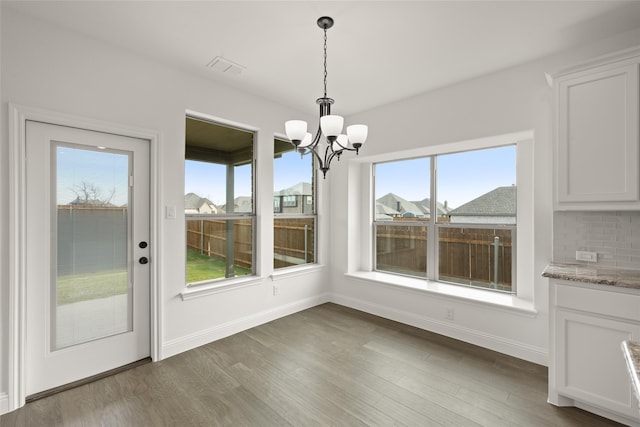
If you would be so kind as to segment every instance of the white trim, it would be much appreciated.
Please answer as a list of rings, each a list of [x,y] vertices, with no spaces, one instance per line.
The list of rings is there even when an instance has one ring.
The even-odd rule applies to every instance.
[[[259,132],[259,128],[257,127],[238,122],[207,114],[187,109],[185,112],[186,117],[196,119],[207,121],[219,125],[229,127],[250,132],[255,134]]]
[[[287,304],[255,313],[203,330],[168,341],[164,343],[163,352],[167,357],[181,353],[260,325],[300,311],[314,307],[330,301],[328,293],[303,299]]]
[[[269,277],[274,281],[281,280],[308,274],[317,272],[322,270],[325,266],[318,264],[308,264],[303,266],[288,267],[274,271]]]
[[[330,298],[331,302],[389,319],[425,330],[433,332],[515,357],[546,366],[548,357],[547,349],[526,344],[458,325],[420,315],[406,311],[397,310],[388,306],[384,306],[348,296],[333,293]]]
[[[436,155],[450,154],[458,152],[492,148],[515,144],[519,142],[534,140],[534,134],[533,130],[527,130],[518,132],[480,138],[428,146],[413,149],[383,153],[369,156],[360,156],[349,160],[350,162],[359,163],[371,163],[386,162],[398,160],[406,160],[419,157],[426,157]]]
[[[259,285],[263,283],[264,278],[257,276],[249,276],[247,277],[243,277],[231,279],[227,279],[199,285],[197,283],[185,288],[180,294],[183,301],[189,300],[222,292],[234,290],[246,287]]]
[[[9,398],[7,393],[0,393],[0,415],[9,412],[8,407]]]
[[[9,223],[10,227],[9,246],[10,257],[9,274],[9,313],[8,410],[12,411],[24,405],[26,396],[25,381],[25,343],[26,307],[25,294],[26,288],[25,277],[26,259],[25,206],[26,182],[25,178],[26,164],[25,154],[26,140],[26,121],[29,120],[150,140],[150,224],[151,260],[160,260],[159,240],[160,232],[157,217],[161,212],[158,191],[159,167],[158,149],[160,142],[160,132],[116,124],[68,114],[9,103],[9,194],[10,208]],[[161,294],[159,283],[159,262],[153,262],[150,273],[150,353],[153,360],[161,360],[162,315]]]
[[[635,46],[630,48],[608,53],[597,57],[590,60],[571,65],[560,70],[545,73],[548,85],[552,87],[555,81],[566,75],[581,71],[584,71],[613,63],[617,63],[631,61],[637,61],[637,57],[640,56],[640,46]]]
[[[344,276],[354,279],[364,281],[368,284],[390,287],[403,291],[424,294],[435,294],[439,296],[473,304],[489,306],[493,309],[500,309],[533,318],[537,316],[538,312],[531,301],[520,298],[513,294],[478,288],[458,285],[424,279],[379,272],[366,272],[348,273]]]

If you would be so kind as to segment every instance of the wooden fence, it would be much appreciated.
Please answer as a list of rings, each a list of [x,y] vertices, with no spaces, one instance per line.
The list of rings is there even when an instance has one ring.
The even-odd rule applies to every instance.
[[[308,218],[276,218],[274,221],[274,268],[280,268],[289,266],[315,262],[315,218],[312,217]]]
[[[507,229],[452,227],[439,227],[439,276],[447,280],[492,285],[503,290],[510,290],[512,285],[512,245],[511,230]],[[382,270],[392,271],[424,276],[426,271],[427,247],[426,226],[377,225],[376,231],[377,247],[377,267]],[[234,263],[250,269],[252,265],[252,223],[250,219],[233,221],[208,219],[208,220],[187,220],[187,246],[207,255],[226,259],[227,247],[227,235],[233,235]],[[274,269],[315,261],[315,239],[314,218],[277,218],[274,222]],[[499,256],[495,263],[496,248]],[[232,222],[232,231],[227,230]]]
[[[208,219],[206,220],[188,220],[186,229],[187,247],[194,249],[207,256],[213,256],[226,260],[227,248],[227,235],[233,235],[234,263],[250,269],[252,265],[252,223],[250,219],[233,221]],[[315,218],[276,218],[274,222],[274,268],[278,268],[311,262],[315,262]],[[233,230],[228,230],[228,228],[232,222]]]
[[[507,229],[452,227],[439,227],[438,260],[439,277],[454,281],[475,282],[482,284],[492,284],[502,290],[510,290],[512,285],[512,243],[511,230]],[[382,270],[404,272],[414,275],[425,275],[426,269],[427,234],[426,226],[404,226],[378,225],[376,230],[377,248],[377,267]],[[496,247],[498,255],[497,264],[495,259]]]
[[[98,271],[126,268],[128,255],[127,238],[128,208],[124,207],[84,205],[58,205],[57,210],[56,239],[57,255],[56,266],[58,275],[83,274]]]
[[[234,237],[233,243],[234,264],[247,268],[251,268],[253,263],[253,254],[252,219],[226,220],[217,220],[209,219],[205,220],[191,219],[186,220],[186,239],[188,248],[192,248],[207,256],[214,256],[226,260],[228,251],[227,242],[227,236],[230,235]]]

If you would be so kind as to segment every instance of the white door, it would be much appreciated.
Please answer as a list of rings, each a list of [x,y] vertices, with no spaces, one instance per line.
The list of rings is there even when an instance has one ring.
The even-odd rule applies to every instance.
[[[26,365],[25,375],[27,396],[95,375],[148,357],[150,353],[149,318],[149,141],[135,138],[31,121],[26,122]]]

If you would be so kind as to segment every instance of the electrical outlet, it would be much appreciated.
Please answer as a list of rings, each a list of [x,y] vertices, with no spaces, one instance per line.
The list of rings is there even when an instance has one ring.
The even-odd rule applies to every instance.
[[[445,313],[445,318],[448,320],[454,320],[454,309],[451,307],[447,307]]]
[[[579,261],[597,262],[597,252],[580,251],[576,251],[576,260]]]
[[[273,286],[273,294],[274,296],[278,296],[280,292],[279,286],[275,284]]]

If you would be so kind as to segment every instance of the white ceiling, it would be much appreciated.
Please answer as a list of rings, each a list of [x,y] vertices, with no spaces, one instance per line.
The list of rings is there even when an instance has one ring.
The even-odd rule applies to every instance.
[[[337,100],[333,110],[337,114],[348,115],[570,48],[638,27],[640,22],[640,1],[434,1],[59,1],[5,1],[2,5],[42,19],[204,77],[272,100],[299,110],[316,112],[315,99],[322,96],[322,30],[316,26],[316,18],[325,15],[335,18],[335,26],[328,31],[328,96]],[[239,75],[222,74],[206,67],[209,60],[220,55],[247,68]]]

